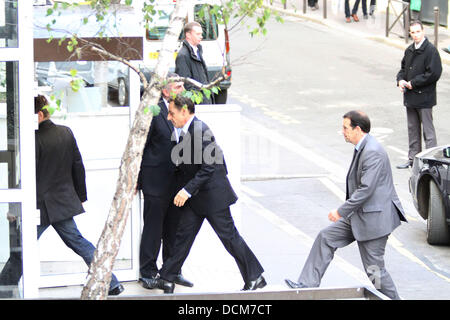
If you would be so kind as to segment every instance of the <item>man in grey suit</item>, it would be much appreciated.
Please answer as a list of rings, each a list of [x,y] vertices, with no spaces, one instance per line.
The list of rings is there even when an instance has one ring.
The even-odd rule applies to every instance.
[[[393,230],[406,220],[404,212],[394,187],[390,162],[384,148],[369,134],[370,128],[370,121],[367,115],[360,111],[350,111],[343,116],[343,133],[346,141],[355,145],[355,152],[347,176],[346,201],[337,209],[330,211],[328,218],[334,223],[321,231],[316,238],[297,283],[288,279],[285,280],[289,287],[296,288],[318,287],[325,272],[337,249],[344,247],[356,240],[358,245],[364,268],[369,278],[378,290],[392,299],[400,299],[395,286],[384,264],[384,254],[388,237]]]

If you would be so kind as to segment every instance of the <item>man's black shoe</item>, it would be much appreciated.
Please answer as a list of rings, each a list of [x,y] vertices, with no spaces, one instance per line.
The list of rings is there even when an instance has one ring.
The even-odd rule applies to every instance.
[[[412,166],[413,162],[413,160],[409,160],[403,164],[399,165],[396,166],[397,169],[406,169]]]
[[[124,286],[123,288],[122,284],[120,284],[114,288],[110,290],[109,289],[108,295],[111,296],[116,296],[120,294],[124,291]]]
[[[182,273],[178,274],[176,278],[174,279],[174,283],[180,285],[188,287],[193,287],[194,285],[194,284],[185,278],[184,278],[182,274],[180,274]]]
[[[157,279],[158,287],[159,289],[163,290],[165,294],[171,294],[174,292],[175,284],[172,282],[164,280],[164,279],[159,278]]]
[[[442,50],[447,53],[450,54],[450,46],[447,48],[443,48]]]
[[[285,279],[286,284],[290,287],[290,288],[295,289],[307,288],[307,286],[302,283],[297,283],[288,279]]]
[[[152,289],[157,288],[158,285],[157,280],[157,279],[153,277],[152,278],[148,278],[142,277],[138,279],[142,286],[143,287],[147,289]]]
[[[262,275],[260,275],[256,280],[252,281],[246,283],[241,291],[254,290],[265,287],[267,283]]]

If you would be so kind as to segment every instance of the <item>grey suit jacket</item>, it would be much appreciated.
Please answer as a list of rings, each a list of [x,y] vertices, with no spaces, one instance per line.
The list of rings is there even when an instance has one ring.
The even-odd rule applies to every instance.
[[[379,238],[390,234],[394,229],[400,225],[400,221],[407,221],[404,214],[404,211],[394,187],[390,162],[387,154],[383,147],[371,135],[367,135],[361,144],[355,158],[350,167],[347,177],[347,194],[345,203],[338,208],[339,214],[350,222],[355,239],[359,241],[365,241]]]

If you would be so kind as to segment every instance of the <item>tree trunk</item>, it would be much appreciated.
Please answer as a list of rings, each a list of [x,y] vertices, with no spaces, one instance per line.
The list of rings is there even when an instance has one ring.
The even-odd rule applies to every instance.
[[[119,175],[116,190],[105,226],[98,242],[93,261],[90,266],[86,283],[82,290],[81,299],[102,300],[107,298],[113,265],[119,249],[123,233],[129,214],[135,190],[143,152],[152,118],[152,112],[146,112],[148,106],[157,105],[161,94],[161,82],[166,78],[171,60],[178,44],[178,38],[184,24],[184,18],[186,17],[191,0],[178,0],[169,24],[169,28],[166,33],[154,74],[148,87],[146,88],[135,116],[135,120],[131,129],[119,169]]]

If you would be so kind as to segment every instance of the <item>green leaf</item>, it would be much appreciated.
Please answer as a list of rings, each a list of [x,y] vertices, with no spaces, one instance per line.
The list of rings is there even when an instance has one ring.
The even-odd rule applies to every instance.
[[[203,93],[206,97],[208,100],[211,96],[211,90],[207,89],[202,89]]]
[[[70,69],[70,74],[73,78],[74,77],[77,75],[77,70],[75,69]]]
[[[48,8],[50,9],[47,9],[47,15],[45,16],[49,16],[53,14],[54,10],[52,8]]]
[[[53,115],[54,111],[55,113],[55,108],[52,107],[48,105],[45,106],[41,109],[45,109],[50,113],[48,114]]]
[[[155,116],[159,115],[160,111],[161,111],[159,106],[157,105],[151,105],[150,108],[151,113],[152,111],[153,116]]]

